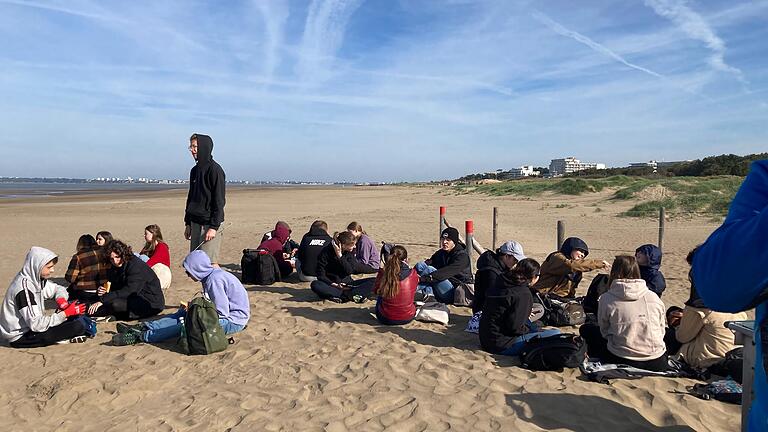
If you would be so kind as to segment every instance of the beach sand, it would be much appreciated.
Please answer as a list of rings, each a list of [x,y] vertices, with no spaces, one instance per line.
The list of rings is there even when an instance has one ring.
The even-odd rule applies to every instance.
[[[514,366],[514,359],[481,352],[476,335],[463,332],[471,313],[468,308],[453,308],[449,326],[415,322],[403,327],[381,327],[369,313],[373,304],[338,304],[317,301],[306,283],[280,283],[267,287],[247,286],[251,301],[252,321],[225,352],[207,356],[184,356],[171,344],[110,347],[115,323],[100,324],[98,336],[84,343],[23,350],[0,347],[0,362],[3,366],[0,396],[0,417],[6,430],[119,431],[385,430],[626,431],[733,431],[739,428],[740,407],[673,393],[695,383],[686,379],[647,378],[604,385],[585,381],[578,371],[535,373]],[[565,220],[568,235],[582,236],[591,247],[590,257],[610,260],[618,253],[632,253],[638,245],[657,242],[658,229],[656,220],[615,217],[633,203],[609,201],[610,191],[576,197],[547,196],[531,198],[460,195],[439,187],[351,187],[231,190],[228,197],[221,264],[238,276],[242,248],[254,247],[279,218],[289,223],[298,242],[315,218],[326,219],[332,231],[358,220],[374,240],[401,243],[408,248],[411,264],[430,255],[437,247],[439,205],[448,206],[447,220],[462,232],[464,219],[474,219],[477,241],[490,248],[492,207],[499,207],[499,240],[516,239],[522,243],[528,256],[541,260],[556,247],[556,220]],[[183,240],[184,191],[160,192],[0,201],[4,238],[0,246],[0,282],[7,285],[18,271],[30,246],[45,246],[61,255],[55,278],[62,278],[79,235],[106,229],[140,250],[144,225],[160,224],[171,251],[174,281],[166,296],[168,314],[200,288],[185,276],[180,264],[189,245]],[[666,305],[682,305],[688,294],[686,254],[718,225],[708,219],[681,219],[668,221],[662,270],[667,277]],[[589,273],[579,290],[583,295],[593,275]]]

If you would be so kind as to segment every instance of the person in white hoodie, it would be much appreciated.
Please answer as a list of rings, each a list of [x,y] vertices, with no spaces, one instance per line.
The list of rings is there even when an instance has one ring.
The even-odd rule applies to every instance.
[[[579,331],[587,344],[590,357],[599,357],[602,362],[622,364],[653,371],[665,371],[668,367],[666,348],[664,341],[666,317],[664,304],[655,293],[649,290],[646,283],[640,276],[640,269],[634,256],[617,256],[612,265],[609,280],[610,289],[598,299],[598,324],[584,324]]]
[[[51,250],[33,246],[26,256],[24,265],[7,290],[0,312],[0,338],[14,348],[26,348],[47,346],[64,341],[81,342],[85,340],[85,336],[95,336],[96,325],[90,318],[83,316],[87,306],[76,302],[69,303],[67,289],[48,280],[53,274],[58,258]],[[50,315],[44,314],[44,300],[55,299],[58,306],[57,311]]]

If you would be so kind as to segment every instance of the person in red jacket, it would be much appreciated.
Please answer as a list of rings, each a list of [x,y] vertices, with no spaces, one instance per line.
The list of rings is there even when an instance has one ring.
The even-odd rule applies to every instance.
[[[148,257],[147,264],[157,275],[161,283],[161,289],[167,289],[171,284],[172,280],[172,276],[170,268],[170,261],[169,246],[164,242],[160,227],[155,224],[145,227],[144,235],[145,245],[139,254]]]
[[[377,275],[373,292],[378,295],[376,306],[376,315],[379,322],[385,325],[401,325],[406,324],[413,320],[416,314],[416,308],[414,304],[414,297],[419,279],[418,273],[407,265],[407,251],[403,246],[397,245],[392,248],[391,253],[384,266]]]
[[[285,222],[278,222],[271,234],[270,238],[265,240],[259,245],[258,249],[266,250],[273,255],[278,264],[280,270],[281,276],[283,279],[292,273],[294,269],[290,260],[286,259],[283,248],[285,244],[290,238],[291,230]]]

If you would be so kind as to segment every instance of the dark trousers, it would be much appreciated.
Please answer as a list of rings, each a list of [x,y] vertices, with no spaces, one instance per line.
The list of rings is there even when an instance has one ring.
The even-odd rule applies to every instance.
[[[641,369],[653,371],[664,371],[668,369],[667,357],[666,353],[656,359],[641,361],[627,359],[616,355],[610,352],[607,347],[607,340],[602,336],[599,326],[595,324],[584,324],[579,329],[580,335],[588,347],[588,353],[590,357],[597,357],[604,363],[622,364]]]
[[[77,300],[81,303],[87,304],[91,304],[100,301],[100,297],[96,293],[92,292],[88,292],[81,290],[70,288],[67,289],[69,296],[69,301]]]
[[[664,341],[667,348],[667,354],[672,355],[677,354],[680,349],[682,345],[676,338],[676,327],[668,327],[665,334]]]
[[[35,332],[29,331],[23,334],[21,338],[10,343],[10,346],[14,348],[29,348],[49,346],[61,341],[70,339],[78,336],[82,336],[86,334],[86,328],[82,320],[75,318],[69,318],[68,320],[43,332]]]
[[[108,304],[104,304],[92,315],[98,317],[113,315],[120,320],[135,320],[155,316],[164,310],[153,307],[146,299],[133,294],[126,299],[118,298]]]
[[[279,270],[281,275],[281,279],[283,279],[283,280],[291,274],[292,274],[294,270],[290,262],[290,261],[283,260],[281,259],[282,260],[277,260]]]
[[[310,288],[322,299],[342,300],[342,302],[351,300],[353,296],[360,295],[366,298],[370,298],[372,296],[372,292],[375,282],[375,278],[367,278],[365,279],[355,280],[348,282],[350,289],[342,290],[332,286],[323,281],[317,280],[312,282]]]

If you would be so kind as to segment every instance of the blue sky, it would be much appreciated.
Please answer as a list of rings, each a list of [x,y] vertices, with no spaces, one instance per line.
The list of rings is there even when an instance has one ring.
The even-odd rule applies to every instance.
[[[744,154],[765,151],[768,144],[768,1],[686,1],[678,0],[600,1],[326,0],[304,1],[84,1],[0,0],[0,113],[3,129],[0,175],[88,177],[113,176],[187,177],[192,161],[186,149],[191,132],[207,133],[215,139],[214,158],[221,163],[230,179],[349,181],[408,181],[446,178],[526,164],[547,165],[551,158],[573,155],[583,160],[618,165],[647,160],[680,160],[725,153]]]

